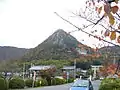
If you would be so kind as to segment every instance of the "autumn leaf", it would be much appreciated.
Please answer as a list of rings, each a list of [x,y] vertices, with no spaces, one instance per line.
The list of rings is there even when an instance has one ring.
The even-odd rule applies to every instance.
[[[101,32],[102,35],[103,31],[103,29]]]
[[[98,13],[100,14],[102,10],[102,7],[98,8]]]
[[[110,37],[111,40],[115,40],[116,38],[116,31],[112,31]]]
[[[120,29],[120,25],[119,23],[118,29]]]
[[[118,1],[120,0],[115,0],[115,3],[118,4]]]
[[[92,0],[93,7],[94,5],[95,7],[95,3],[94,0]]]
[[[110,6],[111,5],[108,4],[104,5],[104,9],[105,13],[109,14],[110,12]]]
[[[105,37],[110,35],[110,31],[106,30],[104,34]]]
[[[105,17],[109,16],[108,15],[105,11],[104,16]]]
[[[110,18],[109,21],[109,22],[112,26],[113,24],[114,26],[115,20]]]
[[[120,36],[118,36],[117,41],[119,44],[120,42]]]
[[[89,6],[91,6],[91,3],[89,3]]]
[[[108,16],[109,17],[109,21],[110,25],[113,25],[115,22],[114,16],[110,13]]]
[[[119,8],[118,6],[114,6],[110,8],[112,9],[111,10],[113,14],[117,13]]]
[[[98,11],[98,7],[95,7],[95,11]]]

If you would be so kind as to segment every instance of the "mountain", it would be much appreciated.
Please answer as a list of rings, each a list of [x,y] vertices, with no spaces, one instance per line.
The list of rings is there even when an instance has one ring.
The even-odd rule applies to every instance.
[[[24,56],[23,59],[28,60],[34,60],[45,59],[49,60],[47,59],[58,59],[56,60],[63,59],[71,59],[79,57],[79,53],[83,52],[86,53],[87,53],[86,49],[82,51],[81,51],[80,47],[77,46],[79,45],[84,46],[83,44],[77,41],[77,39],[72,36],[64,31],[65,30],[59,29],[50,36],[43,42],[36,47],[32,49],[29,53]]]
[[[25,52],[26,54],[29,50],[24,48],[20,48],[7,46],[0,46],[0,61],[3,60],[17,59],[25,55]]]
[[[109,53],[110,55],[117,54],[115,55],[120,55],[120,47],[116,46],[105,46],[107,47],[103,47],[99,49],[99,51],[101,54],[105,54]]]

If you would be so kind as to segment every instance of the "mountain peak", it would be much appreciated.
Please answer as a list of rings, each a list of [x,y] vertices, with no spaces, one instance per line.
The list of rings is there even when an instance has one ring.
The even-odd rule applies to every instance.
[[[29,59],[64,59],[73,58],[77,56],[76,53],[77,55],[76,51],[73,51],[73,48],[74,50],[77,46],[79,42],[77,41],[78,40],[63,30],[61,29],[59,29],[56,31],[43,42],[36,47],[37,48],[31,49],[33,50],[29,53],[28,57],[29,55],[31,56],[27,59],[31,58]]]
[[[66,32],[62,29],[58,29],[54,32]]]
[[[54,32],[55,33],[66,33],[63,29],[59,29]]]
[[[48,39],[44,42],[51,43],[55,45],[55,44],[59,46],[61,46],[65,48],[69,47],[69,46],[72,47],[72,46],[76,46],[78,43],[77,39],[70,35],[70,34],[68,34],[68,33],[61,29],[59,29],[55,32],[50,37],[48,37]],[[72,46],[69,45],[72,45]],[[74,45],[73,45],[74,44]]]
[[[47,59],[45,60],[52,59],[56,60],[65,59],[71,59],[79,57],[79,54],[81,54],[81,52],[83,53],[87,53],[86,54],[90,52],[87,52],[91,50],[88,48],[87,50],[87,46],[84,50],[82,49],[80,49],[84,47],[81,43],[77,41],[77,39],[63,30],[61,29],[59,29],[57,30],[43,42],[36,47],[31,50],[24,58],[28,60],[32,60]],[[78,45],[79,45],[83,46],[79,48]]]

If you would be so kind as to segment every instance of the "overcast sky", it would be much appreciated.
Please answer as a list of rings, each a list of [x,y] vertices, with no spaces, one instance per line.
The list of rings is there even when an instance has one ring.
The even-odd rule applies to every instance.
[[[0,0],[0,46],[13,46],[21,48],[31,48],[35,47],[46,39],[55,31],[60,28],[61,29],[65,30],[67,32],[74,30],[76,30],[77,29],[73,27],[62,20],[53,13],[56,12],[58,13],[65,18],[71,21],[77,25],[79,26],[82,24],[77,22],[83,22],[83,21],[77,18],[72,17],[71,18],[72,14],[71,12],[75,12],[79,10],[80,10],[80,8],[84,7],[85,0]],[[71,34],[77,38],[77,39],[83,43],[90,45],[91,45],[95,42],[98,42],[93,39],[88,38],[88,36],[81,32],[76,32]],[[81,40],[86,39],[83,41]]]

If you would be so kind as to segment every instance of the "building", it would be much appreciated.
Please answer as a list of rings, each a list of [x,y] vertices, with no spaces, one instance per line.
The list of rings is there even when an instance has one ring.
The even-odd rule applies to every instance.
[[[37,77],[38,73],[39,75],[40,70],[46,70],[55,68],[55,69],[57,68],[53,65],[49,65],[45,66],[46,65],[42,65],[40,66],[31,66],[33,67],[29,68],[30,72],[30,77],[32,77],[34,76],[35,73]]]
[[[97,72],[97,70],[98,72],[100,68],[104,66],[100,65],[91,65],[92,70],[94,71],[93,76],[93,78],[96,78]]]
[[[46,70],[52,68],[56,67],[54,65],[50,65],[48,66],[33,66],[30,68],[29,69],[29,70],[34,71]]]

